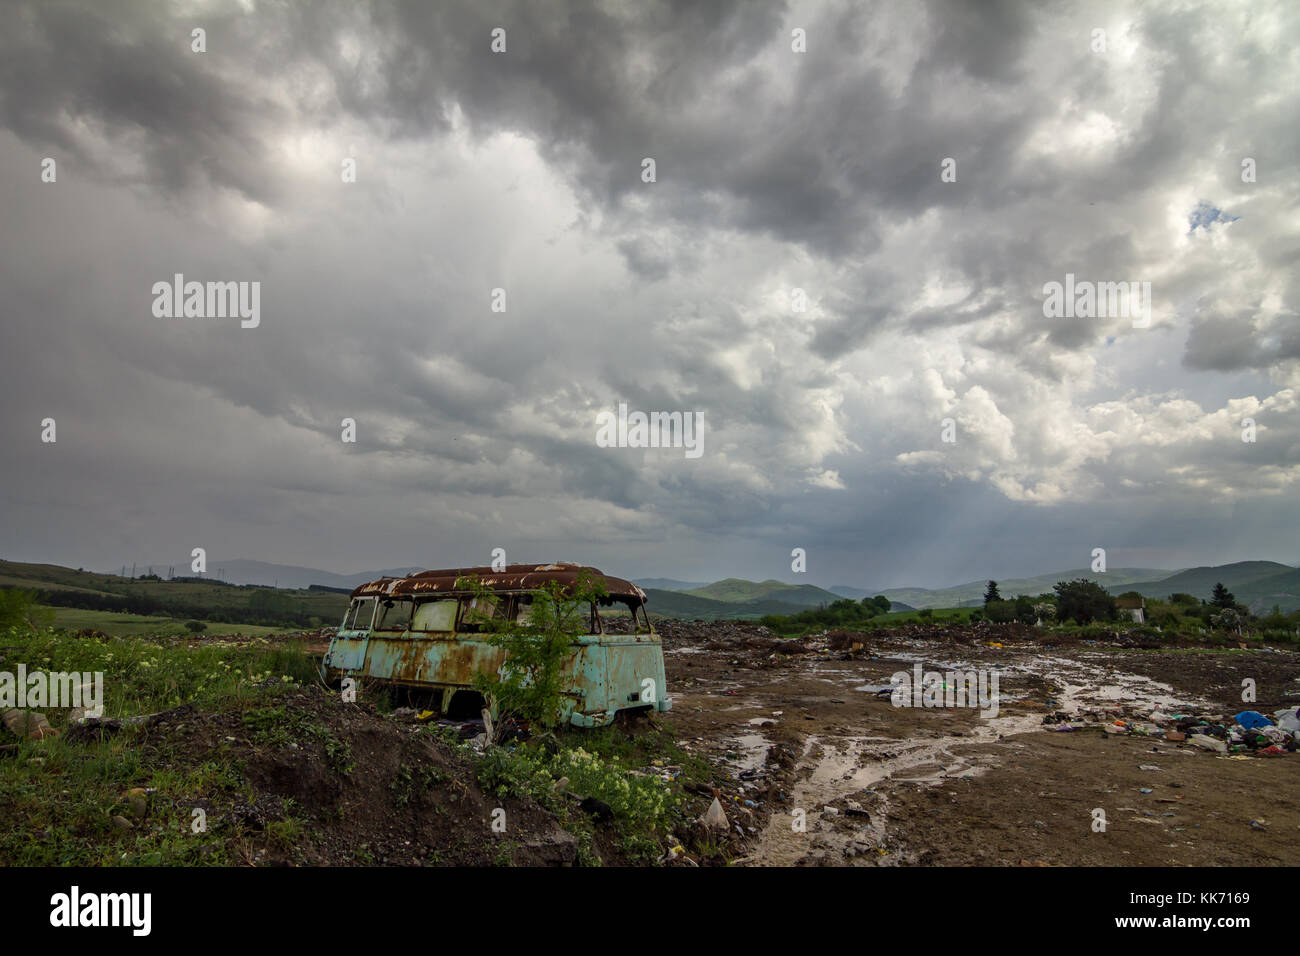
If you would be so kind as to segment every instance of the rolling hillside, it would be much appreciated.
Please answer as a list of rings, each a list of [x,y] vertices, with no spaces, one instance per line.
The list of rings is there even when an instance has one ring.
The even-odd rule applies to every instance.
[[[636,584],[644,589],[651,589],[667,591],[688,591],[706,586],[708,582],[690,582],[667,578],[646,578],[633,580]]]
[[[0,561],[0,587],[37,591],[41,602],[52,606],[250,624],[315,626],[339,622],[349,601],[345,594],[323,591],[276,589],[189,578],[172,580],[134,579],[46,564]]]
[[[726,620],[754,620],[768,614],[793,614],[806,609],[807,605],[796,605],[772,600],[745,602],[711,600],[688,593],[645,588],[648,600],[647,608],[650,614],[683,619]]]
[[[1255,613],[1265,613],[1276,603],[1284,613],[1300,608],[1300,569],[1272,561],[1248,561],[1224,565],[1186,569],[1161,580],[1122,586],[1107,582],[1110,592],[1135,591],[1146,597],[1165,598],[1174,593],[1185,593],[1208,601],[1215,583],[1221,582],[1231,591],[1239,602],[1248,606]]]
[[[728,578],[683,593],[708,600],[737,603],[769,602],[774,601],[803,608],[817,606],[839,600],[840,596],[824,589],[811,585],[793,585],[773,579],[757,583],[742,579]]]
[[[860,600],[865,597],[874,596],[869,592],[860,588],[841,585],[837,585],[827,589],[832,593],[843,598],[849,598],[855,600]]]
[[[1084,569],[1069,570],[1020,579],[997,579],[1000,594],[1006,599],[1022,594],[1033,596],[1051,591],[1056,582],[1083,578],[1094,581],[1114,592],[1117,586],[1124,590],[1139,590],[1129,585],[1163,579],[1174,573],[1168,570],[1133,568],[1116,568],[1100,574]],[[892,601],[904,603],[916,608],[940,608],[981,605],[988,580],[982,580],[943,589],[901,588],[887,589],[881,592]]]

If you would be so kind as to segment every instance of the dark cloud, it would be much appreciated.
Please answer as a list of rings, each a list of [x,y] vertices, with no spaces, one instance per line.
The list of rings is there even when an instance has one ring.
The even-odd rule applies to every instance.
[[[11,509],[0,532],[4,552],[81,563],[174,552],[177,540],[212,539],[208,551],[347,570],[480,552],[487,541],[682,578],[728,572],[780,577],[796,544],[837,569],[824,583],[952,583],[993,561],[1010,573],[1063,565],[1093,536],[1168,550],[1170,565],[1211,558],[1227,524],[1205,535],[1198,506],[1256,471],[1269,499],[1242,505],[1241,548],[1273,548],[1279,503],[1297,470],[1293,390],[1300,387],[1300,242],[1289,219],[1300,179],[1293,48],[1299,14],[1282,2],[1251,13],[1173,5],[873,4],[500,2],[217,5],[188,11],[115,1],[8,4],[0,37],[0,289],[7,348],[0,357]],[[150,316],[150,285],[180,270],[194,278],[262,281],[264,324],[255,331]],[[1140,333],[1123,320],[1044,318],[1042,285],[1071,273],[1088,281],[1152,280],[1159,304],[1156,328]],[[618,403],[706,415],[705,457],[594,446],[594,415]],[[1228,456],[1215,444],[1243,414],[1258,414],[1268,440]],[[58,446],[32,443],[43,416],[60,418]],[[962,424],[956,448],[935,444],[943,417]],[[39,160],[58,157],[58,185],[39,183]],[[339,160],[358,156],[359,182],[340,183]],[[1258,183],[1240,182],[1241,156],[1259,160]],[[341,418],[357,418],[359,443],[339,442]],[[1088,49],[1093,27],[1109,30],[1105,55]],[[496,286],[509,291],[506,313],[486,307]],[[206,28],[208,53],[190,52],[193,27]],[[807,30],[808,53],[790,50],[793,27]],[[490,52],[495,27],[506,29],[507,54]],[[641,182],[642,158],[656,159],[657,182]],[[956,159],[957,182],[941,181],[940,162]],[[809,311],[791,309],[792,288],[806,290]],[[1212,383],[1236,374],[1226,400]]]

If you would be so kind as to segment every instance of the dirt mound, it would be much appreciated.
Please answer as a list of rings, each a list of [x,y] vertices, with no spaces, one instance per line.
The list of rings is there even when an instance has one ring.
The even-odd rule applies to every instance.
[[[335,865],[366,863],[397,865],[566,865],[578,862],[579,842],[549,811],[532,801],[486,793],[478,783],[470,760],[427,725],[401,722],[358,704],[345,704],[320,688],[309,688],[269,705],[212,714],[175,713],[140,731],[139,746],[159,752],[182,752],[194,766],[215,759],[242,767],[246,793],[229,801],[198,802],[210,820],[223,822],[240,835],[239,853],[248,863]],[[622,861],[599,833],[591,850],[609,864]],[[504,823],[504,832],[493,831],[494,817]]]

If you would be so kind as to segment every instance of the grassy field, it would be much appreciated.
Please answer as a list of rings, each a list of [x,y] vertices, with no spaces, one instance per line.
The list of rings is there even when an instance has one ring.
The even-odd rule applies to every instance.
[[[229,841],[209,835],[195,836],[190,829],[190,808],[210,799],[235,797],[246,789],[238,762],[219,760],[193,766],[169,752],[145,753],[124,735],[95,742],[76,743],[59,737],[5,744],[18,749],[0,761],[0,813],[7,822],[0,830],[0,863],[7,865],[113,865],[236,862]],[[157,712],[189,703],[203,710],[256,707],[294,692],[294,688],[316,680],[313,663],[299,645],[255,643],[238,646],[219,644],[166,648],[145,637],[111,637],[105,640],[75,639],[62,632],[10,629],[0,653],[6,667],[19,660],[34,669],[104,673],[104,717],[115,718]],[[153,810],[151,827],[133,829],[130,839],[119,839],[114,817],[131,816],[129,789],[146,788]],[[66,731],[69,712],[52,708],[46,712],[52,726]]]
[[[971,614],[976,608],[947,608],[890,612],[867,619],[843,624],[809,623],[791,620],[782,625],[767,619],[762,622],[784,637],[800,637],[806,634],[814,634],[839,628],[854,630],[869,631],[911,623],[952,624],[969,624]]]
[[[150,578],[129,578],[52,565],[0,560],[0,587],[45,592],[43,603],[66,607],[80,606],[113,612],[131,611],[144,616],[181,616],[210,622],[209,631],[221,629],[257,633],[250,624],[316,626],[338,624],[348,604],[348,595],[332,592],[233,585],[213,580],[157,580]],[[225,624],[232,619],[250,622],[241,628]],[[146,603],[124,604],[131,599]]]
[[[71,630],[94,629],[118,638],[134,635],[153,637],[185,636],[190,633],[185,626],[185,621],[167,617],[150,616],[73,608],[43,607],[43,611],[49,614],[52,626]],[[206,622],[206,634],[238,634],[255,637],[285,632],[285,628],[218,622]]]
[[[103,673],[105,719],[148,716],[147,721],[103,733],[85,733],[68,707],[42,708],[57,734],[33,741],[0,732],[0,866],[234,865],[277,861],[339,864],[384,862],[398,857],[374,855],[378,846],[410,863],[410,843],[419,827],[447,832],[425,863],[461,848],[474,865],[511,862],[511,842],[484,837],[487,808],[509,806],[521,834],[534,825],[546,837],[561,825],[578,840],[580,863],[599,862],[591,852],[596,829],[630,861],[652,863],[664,854],[666,833],[686,834],[728,775],[679,745],[672,728],[648,722],[634,735],[615,726],[592,731],[563,728],[550,736],[478,752],[460,742],[460,733],[432,722],[414,727],[385,718],[393,706],[381,687],[362,686],[355,704],[320,683],[314,660],[300,643],[263,639],[178,645],[147,635],[77,637],[65,630],[10,627],[0,632],[0,671],[24,663],[30,671]],[[599,823],[566,789],[569,785],[607,809],[608,819]],[[442,763],[432,768],[413,759],[435,744]],[[294,783],[302,773],[318,781],[305,789]],[[364,805],[366,814],[343,812]]]

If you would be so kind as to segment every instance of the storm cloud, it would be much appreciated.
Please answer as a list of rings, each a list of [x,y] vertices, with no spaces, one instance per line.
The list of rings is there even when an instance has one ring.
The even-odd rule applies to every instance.
[[[1299,10],[1285,2],[1189,9],[1184,4],[528,3],[7,3],[0,14],[0,302],[5,498],[0,547],[6,557],[99,568],[206,552],[345,571],[485,562],[495,546],[516,560],[576,559],[632,576],[788,578],[793,547],[806,548],[813,582],[883,588],[1086,566],[1092,547],[1107,547],[1112,566],[1177,567],[1258,557],[1292,562],[1300,462],[1300,168]],[[703,413],[706,453],[596,446],[595,417],[622,402],[635,409]],[[195,281],[260,282],[261,323],[154,316],[152,286],[179,273]],[[1118,315],[1048,318],[1043,286],[1069,276],[1090,283],[1151,282],[1154,301],[1149,328]],[[57,421],[57,443],[40,441],[45,418]]]

